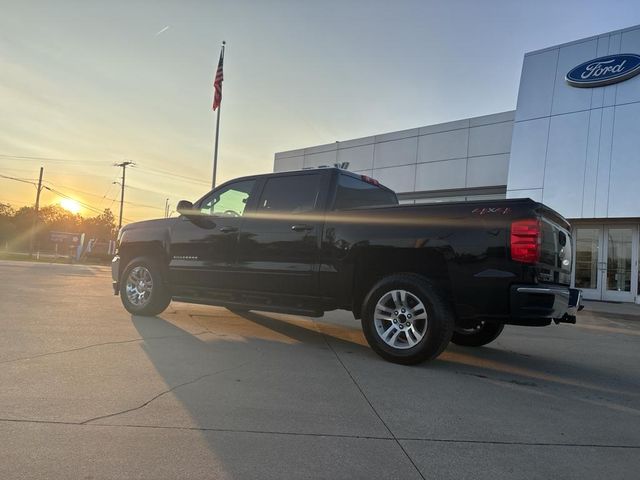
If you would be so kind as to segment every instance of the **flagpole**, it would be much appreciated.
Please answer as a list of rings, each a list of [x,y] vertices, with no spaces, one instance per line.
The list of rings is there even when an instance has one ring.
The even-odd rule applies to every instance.
[[[215,133],[214,157],[213,164],[212,187],[213,190],[216,184],[217,164],[218,150],[219,132],[220,120],[221,104],[217,110],[216,130]]]
[[[217,109],[217,115],[215,136],[214,155],[213,165],[212,184],[212,190],[216,185],[217,163],[218,153],[219,133],[220,121],[221,107],[222,99],[220,99],[220,103]],[[222,40],[222,45],[221,58],[223,62],[224,56],[226,42]]]

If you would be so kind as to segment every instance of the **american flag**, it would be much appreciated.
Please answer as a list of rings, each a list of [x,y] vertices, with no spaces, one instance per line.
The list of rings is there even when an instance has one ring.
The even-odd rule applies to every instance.
[[[214,111],[221,106],[222,94],[223,70],[224,48],[221,52],[219,61],[214,82],[214,94],[213,105],[212,107]]]

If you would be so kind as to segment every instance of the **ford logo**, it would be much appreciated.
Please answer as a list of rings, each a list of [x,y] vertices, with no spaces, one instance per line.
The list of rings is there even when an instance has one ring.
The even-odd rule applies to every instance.
[[[569,85],[576,87],[597,87],[612,84],[626,80],[640,73],[640,55],[632,54],[616,54],[597,58],[578,65],[567,73],[566,80]]]

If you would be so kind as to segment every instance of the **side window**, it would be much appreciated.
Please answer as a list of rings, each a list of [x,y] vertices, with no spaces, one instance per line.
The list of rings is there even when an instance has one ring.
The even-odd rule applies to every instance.
[[[295,176],[276,177],[268,179],[259,202],[258,210],[264,212],[278,212],[295,213],[308,212],[314,210],[319,192],[320,175],[293,175]]]
[[[349,175],[341,174],[339,177],[334,210],[342,210],[361,207],[382,206],[397,205],[398,201],[395,193],[385,188],[358,179]]]
[[[200,211],[204,214],[218,216],[238,217],[243,215],[248,200],[255,183],[255,180],[246,180],[233,183],[221,189],[216,191],[209,197],[204,200],[200,205]]]

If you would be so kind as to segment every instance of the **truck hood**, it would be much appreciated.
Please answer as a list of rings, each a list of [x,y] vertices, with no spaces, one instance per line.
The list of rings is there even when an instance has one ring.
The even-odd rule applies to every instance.
[[[130,230],[147,229],[151,229],[170,228],[178,221],[179,217],[175,217],[173,218],[168,218],[147,220],[136,222],[131,223],[126,225],[122,227],[121,232],[124,232]]]

